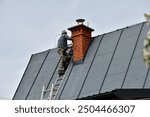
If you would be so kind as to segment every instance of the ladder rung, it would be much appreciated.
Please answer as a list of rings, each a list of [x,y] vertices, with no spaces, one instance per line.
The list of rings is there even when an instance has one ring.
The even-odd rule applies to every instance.
[[[59,89],[59,87],[57,87],[52,90],[55,91]]]
[[[58,81],[63,80],[63,78],[59,78],[59,79],[56,80]]]
[[[56,84],[53,86],[59,86],[61,84]]]
[[[56,95],[54,94],[51,96],[54,97]]]
[[[54,91],[58,90],[58,86],[57,88],[54,88],[53,92]]]
[[[60,88],[63,81],[66,75],[66,71],[65,74],[62,76],[58,76],[55,80],[55,81],[52,85],[51,89],[49,89],[45,90],[44,87],[43,87],[41,99],[46,100],[54,100],[56,97]],[[48,97],[49,98],[43,98],[44,92],[47,92],[50,91],[50,93]]]
[[[46,89],[48,90],[44,90],[43,92],[47,92],[52,90],[50,89]]]
[[[53,91],[57,91],[59,89],[57,88],[55,89],[53,89]]]

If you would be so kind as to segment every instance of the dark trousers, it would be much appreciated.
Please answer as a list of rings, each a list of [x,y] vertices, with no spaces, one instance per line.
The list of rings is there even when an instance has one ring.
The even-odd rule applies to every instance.
[[[60,62],[60,70],[65,70],[66,63],[69,59],[69,56],[67,52],[66,53],[66,49],[62,48],[58,48],[57,51],[60,56],[61,61]]]

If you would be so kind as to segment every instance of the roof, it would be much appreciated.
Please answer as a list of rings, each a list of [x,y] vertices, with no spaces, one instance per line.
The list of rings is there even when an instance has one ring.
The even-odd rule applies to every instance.
[[[142,51],[143,47],[143,40],[147,37],[148,28],[145,22],[131,26],[127,27],[114,31],[94,37],[93,36],[92,41],[85,58],[83,64],[75,65],[71,62],[66,72],[65,78],[56,98],[57,99],[75,99],[90,96],[96,94],[101,94],[106,92],[110,92],[116,89],[146,89],[150,88],[150,76],[149,69],[144,66],[143,59]],[[28,65],[21,80],[19,85],[13,98],[14,99],[32,99],[30,100],[40,99],[41,92],[43,86],[50,88],[52,83],[54,83],[57,76],[58,67],[59,61],[59,57],[56,49],[52,49],[32,55]]]

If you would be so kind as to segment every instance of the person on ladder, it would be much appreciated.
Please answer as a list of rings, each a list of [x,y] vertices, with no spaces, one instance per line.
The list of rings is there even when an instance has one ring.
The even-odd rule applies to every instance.
[[[68,42],[68,40],[72,41],[72,38],[68,36],[66,31],[64,30],[63,30],[57,44],[57,51],[60,56],[60,61],[61,59],[58,73],[59,74],[61,75],[65,73],[65,69],[66,70],[70,60],[70,55],[66,52],[68,48],[67,40]]]

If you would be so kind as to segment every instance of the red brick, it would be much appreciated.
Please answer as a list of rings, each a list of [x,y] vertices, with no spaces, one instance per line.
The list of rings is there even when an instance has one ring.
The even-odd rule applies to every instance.
[[[78,25],[76,26],[75,26],[71,28],[68,29],[72,32],[73,44],[73,60],[76,61],[83,59],[84,59],[87,49],[88,49],[91,37],[91,32],[94,30],[84,25]]]

